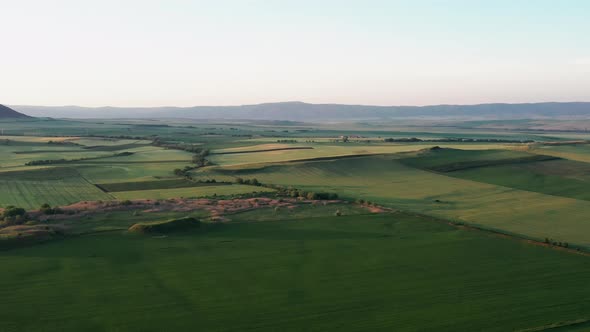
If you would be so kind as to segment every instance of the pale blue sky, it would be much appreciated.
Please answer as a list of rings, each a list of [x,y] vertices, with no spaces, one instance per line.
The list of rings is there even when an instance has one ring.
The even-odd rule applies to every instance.
[[[394,105],[417,105],[447,103],[566,101],[590,101],[590,1],[579,0],[397,1],[296,0],[132,1],[0,0],[0,103],[13,104],[102,106],[221,105],[298,100],[307,102]]]

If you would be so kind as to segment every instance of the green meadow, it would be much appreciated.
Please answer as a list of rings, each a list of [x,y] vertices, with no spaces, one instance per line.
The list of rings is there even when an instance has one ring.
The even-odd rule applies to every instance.
[[[84,200],[108,200],[114,198],[110,195],[105,193],[90,183],[85,179],[73,168],[60,167],[54,168],[40,169],[29,171],[4,172],[0,173],[0,207],[5,207],[9,205],[17,206],[29,209],[35,209],[46,203],[53,205],[66,205]]]
[[[215,196],[223,196],[244,194],[256,192],[272,192],[272,189],[243,185],[211,185],[209,186],[198,186],[185,188],[163,189],[140,190],[136,191],[125,191],[111,193],[117,198],[122,200],[129,199],[157,199],[182,198],[193,198]]]
[[[47,202],[53,207],[88,201],[87,206],[53,221],[31,220],[14,226],[10,217],[0,223],[0,298],[0,331],[328,331],[580,331],[590,329],[590,308],[587,304],[590,239],[590,170],[587,145],[566,142],[575,134],[496,131],[482,127],[499,123],[472,122],[459,129],[386,123],[330,124],[132,120],[31,120],[13,123],[0,140],[0,209],[12,205],[35,211]],[[175,198],[208,198],[209,206],[189,210]],[[337,194],[341,201],[305,200],[301,194],[329,194]],[[245,205],[241,213],[220,200],[232,199]],[[386,142],[385,138],[441,140],[425,142]],[[532,144],[470,140],[536,140]],[[273,197],[273,204],[257,204],[262,197]],[[150,229],[142,235],[127,231],[131,229]],[[520,126],[529,122],[515,121],[509,125]],[[545,245],[545,238],[560,245]],[[102,208],[88,211],[95,203]]]
[[[503,186],[458,178],[409,166],[403,163],[402,155],[365,157],[298,163],[251,168],[229,169],[219,168],[211,169],[208,176],[213,177],[216,172],[224,176],[231,175],[244,178],[256,178],[262,182],[309,190],[334,192],[343,197],[351,199],[364,199],[394,208],[422,213],[459,222],[463,222],[541,240],[547,237],[580,245],[586,247],[590,246],[590,226],[586,217],[590,212],[590,201],[555,196]]]
[[[4,304],[0,316],[0,331],[159,331],[202,330],[321,331],[338,329],[344,331],[417,331],[421,330],[452,331],[510,331],[547,326],[554,323],[588,319],[590,313],[586,300],[590,295],[587,280],[590,267],[587,257],[536,246],[475,231],[462,230],[440,223],[403,214],[309,218],[277,222],[255,222],[216,224],[191,232],[169,234],[165,237],[112,233],[82,236],[32,247],[3,252],[0,257],[4,272],[0,276],[0,295]]]

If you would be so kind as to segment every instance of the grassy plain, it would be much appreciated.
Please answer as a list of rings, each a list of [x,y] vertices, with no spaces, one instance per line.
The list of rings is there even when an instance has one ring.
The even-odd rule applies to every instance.
[[[588,247],[590,243],[590,225],[585,217],[590,214],[590,202],[582,200],[554,196],[457,178],[415,168],[402,164],[398,156],[373,156],[334,160],[287,164],[253,168],[229,169],[219,168],[211,170],[213,178],[217,172],[223,176],[237,176],[245,178],[256,178],[263,183],[272,183],[315,191],[326,191],[338,193],[341,197],[353,199],[361,198],[391,207],[424,213],[443,218],[470,223],[493,229],[497,229],[539,239],[547,237]]]
[[[232,154],[226,155],[211,155],[210,160],[219,165],[225,166],[242,165],[260,163],[271,163],[319,158],[357,155],[386,154],[415,151],[428,148],[435,146],[448,147],[456,147],[469,150],[494,149],[509,147],[511,145],[495,144],[478,144],[446,143],[414,144],[410,143],[402,144],[376,144],[370,145],[353,143],[331,144],[319,144],[309,143],[307,144],[298,144],[295,146],[303,146],[312,147],[312,149],[292,150],[284,150],[261,152]],[[238,151],[255,151],[267,149],[269,144],[262,144],[248,147],[241,147]],[[237,150],[221,150],[224,151],[235,151]]]
[[[0,251],[0,299],[0,331],[183,331],[198,330],[327,331],[507,331],[546,328],[563,322],[580,321],[561,330],[590,329],[587,278],[590,262],[585,255],[544,247],[467,228],[455,228],[443,221],[402,212],[372,215],[355,204],[314,205],[291,208],[263,208],[225,216],[223,223],[206,223],[197,230],[155,236],[130,234],[126,230],[135,223],[155,223],[184,217],[209,218],[207,210],[146,213],[139,207],[62,220],[70,235],[34,246]],[[34,120],[10,123],[5,132],[14,136],[0,137],[0,207],[12,204],[32,209],[44,204],[61,205],[87,200],[160,199],[236,195],[273,191],[265,187],[193,183],[174,174],[173,169],[190,166],[193,153],[148,145],[156,137],[165,142],[197,145],[211,150],[212,166],[191,170],[190,175],[201,180],[234,181],[237,177],[313,191],[336,193],[344,199],[365,199],[396,209],[411,211],[541,240],[546,237],[590,249],[590,191],[585,184],[590,182],[590,150],[587,145],[555,146],[489,143],[384,143],[381,138],[391,137],[564,140],[579,134],[500,131],[485,126],[532,126],[536,124],[517,120],[508,123],[474,122],[462,126],[452,123],[417,126],[394,123],[320,124],[265,122],[218,123],[213,121],[102,120],[98,121]],[[73,159],[102,157],[102,159],[71,161],[67,165],[23,166],[28,161],[44,159]],[[575,160],[529,160],[530,153],[551,155]],[[424,149],[436,146],[457,148],[435,155]],[[358,136],[349,143],[333,142],[340,135]],[[313,149],[266,151],[260,150],[301,146]],[[302,162],[304,159],[343,157],[349,158]],[[456,171],[446,165],[470,166]],[[133,152],[125,156],[112,156],[121,152]],[[334,217],[337,209],[344,216]]]
[[[103,192],[83,178],[75,169],[63,167],[58,168],[40,169],[31,171],[9,172],[0,173],[0,207],[5,207],[9,205],[13,205],[29,209],[34,209],[39,208],[42,204],[47,203],[51,205],[65,205],[84,200],[106,200],[113,199],[113,196]]]
[[[402,214],[384,215],[310,218],[279,222],[235,223],[211,225],[206,230],[161,236],[125,235],[117,232],[89,235],[3,252],[0,258],[4,273],[0,274],[0,296],[4,304],[0,314],[0,331],[127,331],[198,330],[323,331],[330,330],[353,331],[510,331],[587,318],[590,314],[586,301],[590,294],[587,282],[590,264],[587,258],[473,231],[456,229],[444,224]]]
[[[184,197],[185,198],[192,198],[214,196],[220,196],[244,194],[254,192],[271,192],[275,190],[261,187],[242,185],[215,185],[213,186],[201,186],[186,188],[162,189],[143,190],[133,191],[125,191],[112,193],[116,198],[124,200],[127,199],[163,199]]]

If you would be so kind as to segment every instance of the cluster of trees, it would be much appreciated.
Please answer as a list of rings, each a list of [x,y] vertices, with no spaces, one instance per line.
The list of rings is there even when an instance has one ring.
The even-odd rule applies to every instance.
[[[267,188],[271,188],[277,190],[276,196],[297,198],[313,200],[333,200],[338,199],[338,195],[335,193],[306,191],[290,187],[285,187],[278,185],[268,184],[264,184],[260,182],[255,178],[251,179],[245,179],[238,177],[235,182],[239,184],[245,184],[249,185],[262,186]]]
[[[565,248],[569,248],[569,243],[567,242],[556,241],[549,238],[545,238],[544,243],[555,246],[557,246]]]
[[[200,151],[194,155],[193,154],[192,163],[196,166],[186,166],[182,169],[178,168],[173,170],[173,173],[177,176],[184,177],[190,180],[194,179],[190,176],[190,171],[195,169],[201,167],[207,166],[211,164],[206,158],[209,154],[209,149],[200,149]]]
[[[27,217],[25,209],[18,207],[17,207],[10,205],[12,206],[7,206],[4,210],[2,214],[2,224],[5,225],[14,225],[21,224],[25,222]]]
[[[484,138],[451,138],[429,139],[421,139],[414,137],[410,138],[386,138],[382,141],[387,142],[468,142],[491,143],[533,143],[533,140],[514,140],[506,139]]]
[[[281,139],[277,140],[277,143],[297,143],[298,141],[294,139]]]
[[[251,185],[258,186],[262,186],[262,185],[256,178],[250,179],[244,179],[240,177],[238,177],[235,179],[235,183],[240,184]]]
[[[356,203],[360,205],[375,206],[377,205],[377,204],[373,202],[366,200],[362,199],[359,199],[355,200],[355,204]]]
[[[47,203],[46,203],[42,205],[40,209],[40,212],[46,215],[49,215],[62,214],[65,212],[58,207],[53,207],[53,208]]]
[[[183,169],[177,168],[173,170],[174,175],[181,177],[185,177],[188,179],[192,179],[192,178],[189,172],[195,168],[190,166],[185,166]]]
[[[207,151],[206,155],[209,154],[208,150],[204,148],[200,145],[192,144],[181,143],[167,142],[162,140],[158,137],[155,137],[152,141],[152,145],[168,149],[172,149],[185,151],[193,153],[200,154],[205,150]]]
[[[25,166],[32,166],[43,165],[52,164],[65,163],[69,161],[74,161],[83,160],[81,159],[75,159],[69,160],[65,159],[61,158],[63,159],[57,159],[39,160],[35,160],[25,163]]]
[[[77,146],[81,146],[80,144],[70,141],[57,141],[49,140],[47,143],[47,144],[52,145],[60,145]]]
[[[210,163],[206,158],[210,153],[210,149],[201,149],[200,151],[193,156],[192,161],[197,167],[201,167],[209,165]]]

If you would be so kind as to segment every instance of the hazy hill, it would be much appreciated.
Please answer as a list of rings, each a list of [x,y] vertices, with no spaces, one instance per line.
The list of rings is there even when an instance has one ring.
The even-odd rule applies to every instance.
[[[313,104],[298,102],[283,102],[251,105],[229,106],[162,107],[144,108],[131,108],[105,107],[93,108],[74,106],[61,106],[57,107],[39,106],[12,106],[17,110],[34,116],[72,118],[179,118],[202,119],[229,119],[315,121],[376,120],[402,118],[444,118],[499,119],[567,118],[576,117],[590,118],[590,102],[586,102],[511,104],[446,105],[420,106],[379,106],[328,104]]]
[[[21,118],[30,118],[30,117],[24,114],[18,112],[6,106],[0,104],[0,119],[4,119]]]

